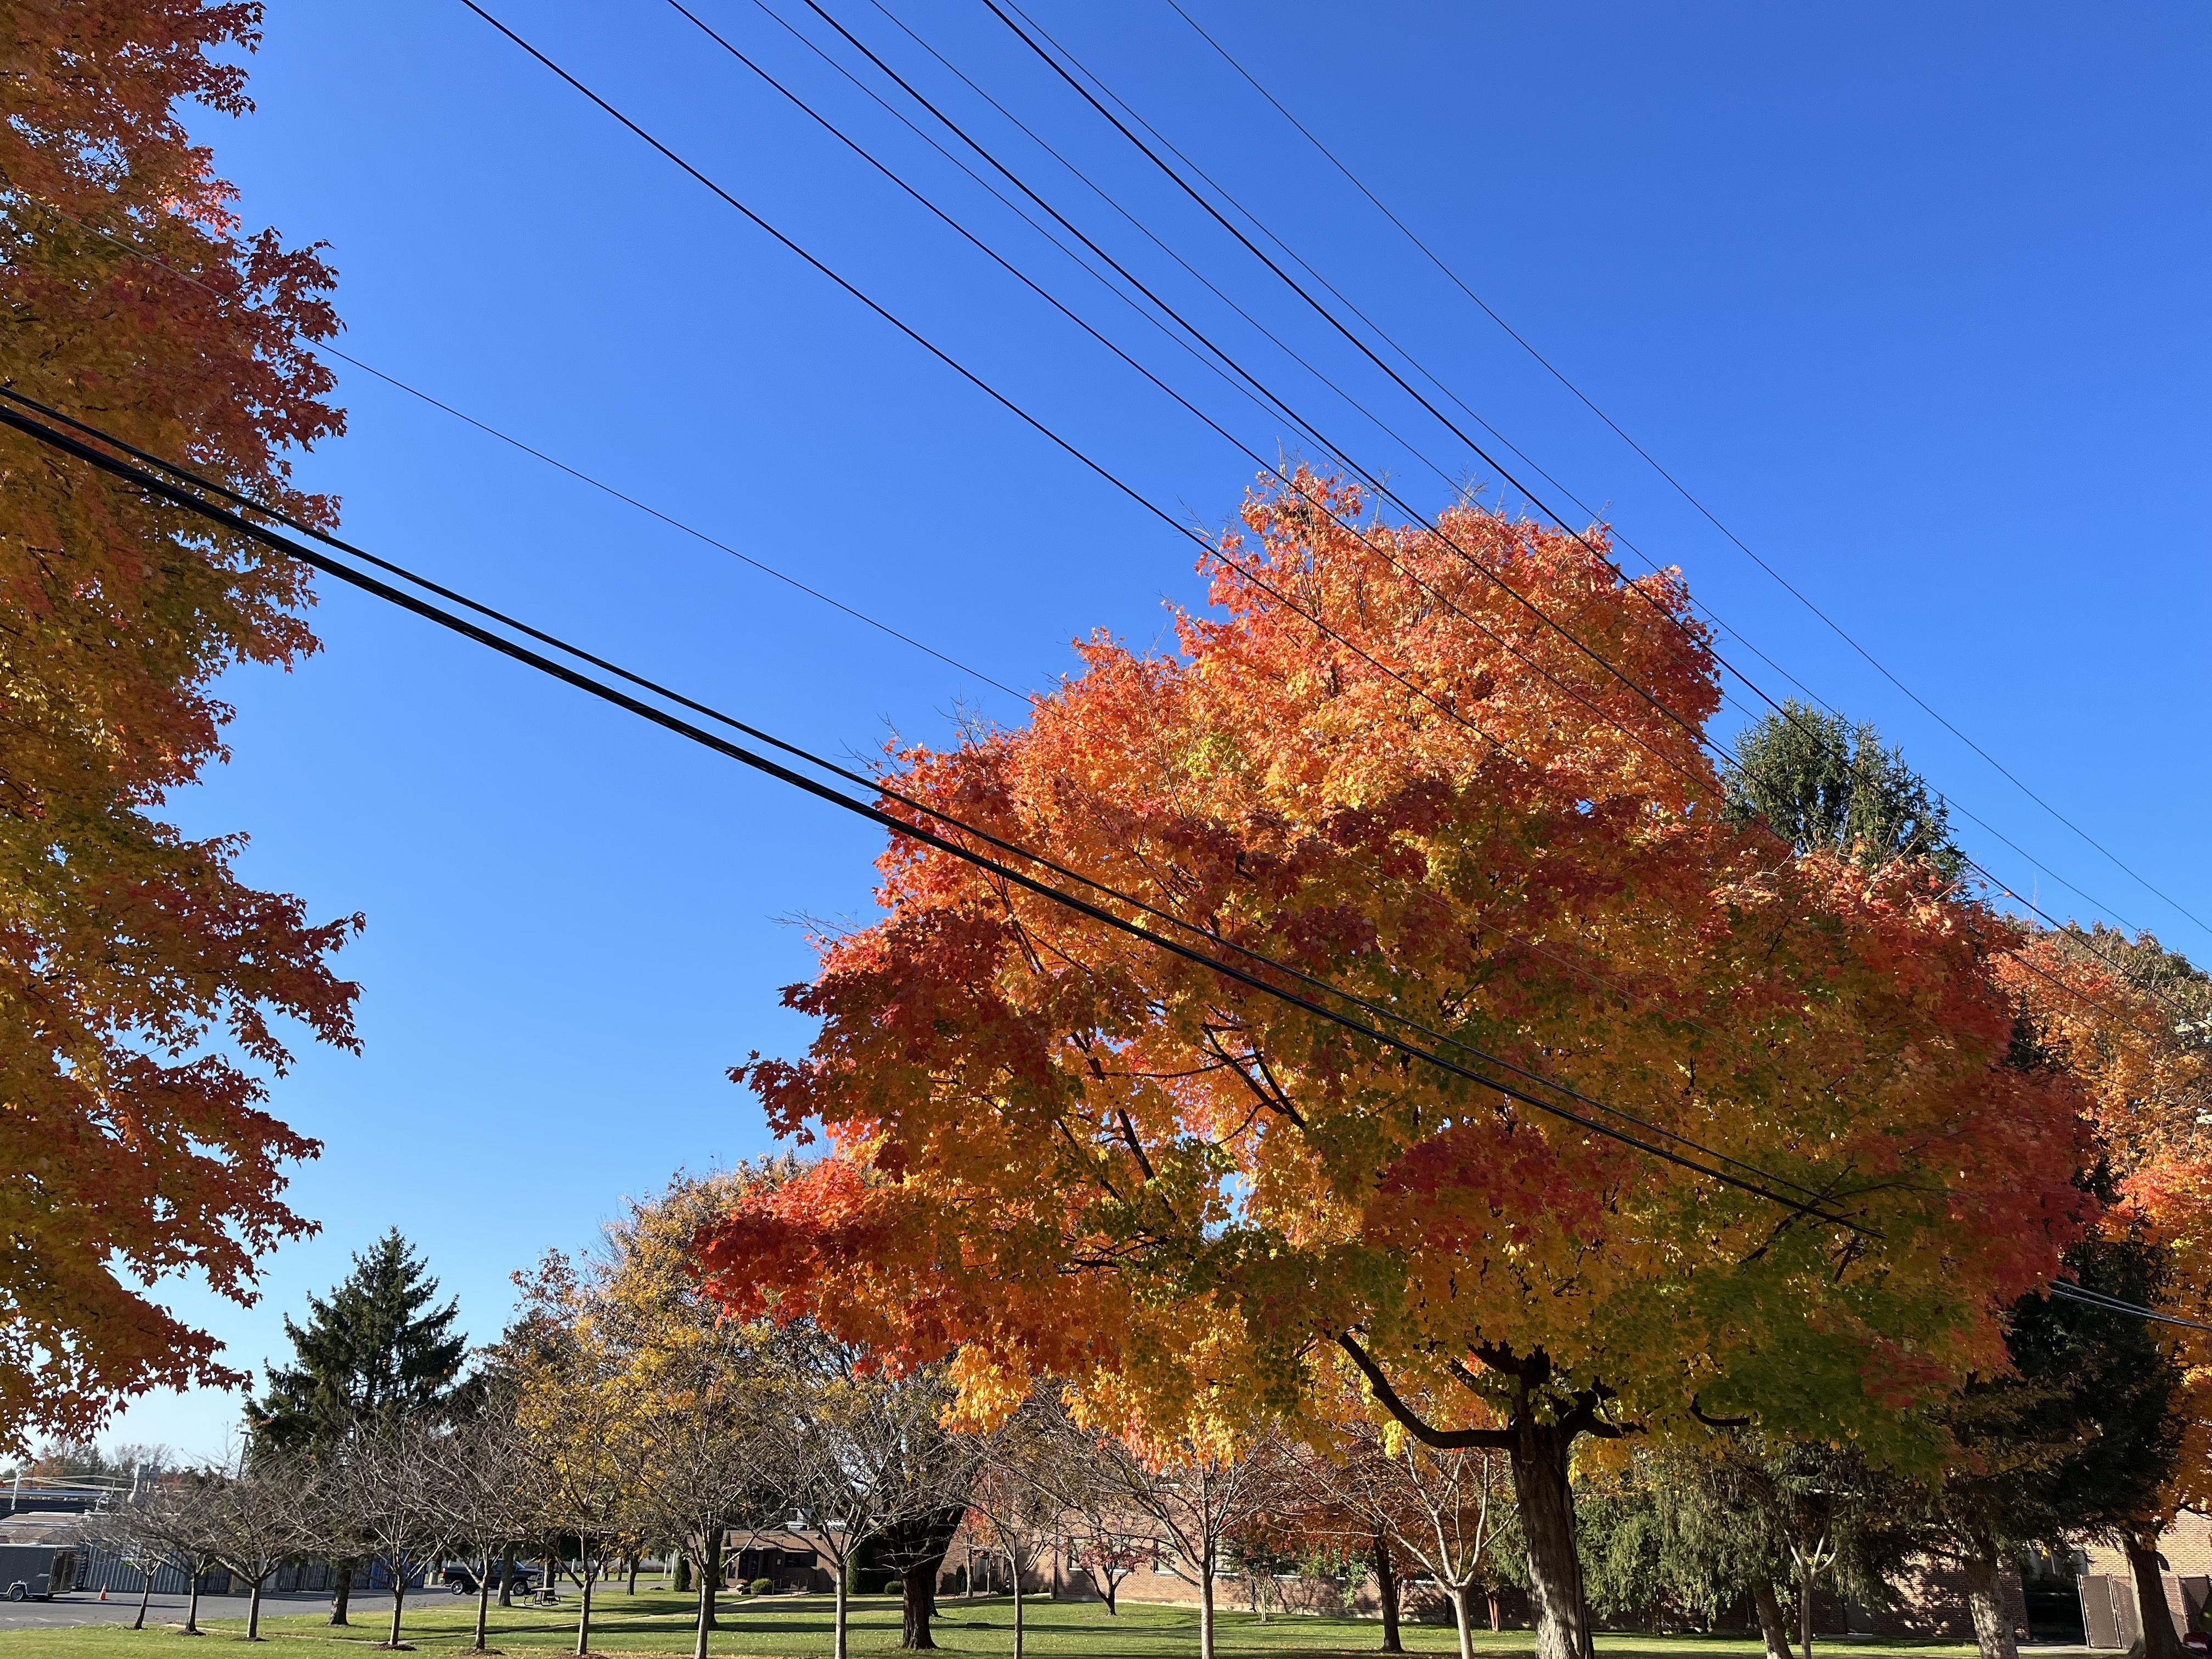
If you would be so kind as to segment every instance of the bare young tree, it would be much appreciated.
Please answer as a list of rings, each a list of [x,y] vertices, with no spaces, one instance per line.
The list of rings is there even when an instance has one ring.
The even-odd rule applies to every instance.
[[[1285,1474],[1285,1447],[1274,1434],[1262,1432],[1234,1453],[1187,1439],[1140,1450],[1116,1437],[1098,1439],[1096,1471],[1109,1503],[1118,1501],[1152,1520],[1162,1541],[1161,1567],[1200,1590],[1200,1659],[1215,1659],[1215,1589],[1225,1543],[1281,1501]]]
[[[142,1575],[142,1594],[131,1629],[143,1630],[155,1574],[169,1560],[163,1546],[149,1528],[157,1487],[153,1481],[140,1480],[125,1502],[94,1512],[85,1522],[84,1534],[88,1541],[106,1547],[118,1560],[135,1567]]]
[[[1309,1477],[1328,1480],[1342,1504],[1363,1516],[1379,1535],[1419,1563],[1451,1600],[1461,1659],[1473,1659],[1472,1605],[1475,1587],[1486,1580],[1497,1543],[1515,1524],[1510,1467],[1504,1452],[1485,1446],[1438,1450],[1361,1417],[1354,1417],[1339,1429],[1343,1456],[1334,1467],[1316,1471],[1308,1463]]]
[[[445,1532],[454,1547],[468,1550],[475,1570],[477,1607],[471,1653],[487,1653],[489,1611],[495,1574],[507,1590],[505,1570],[512,1561],[517,1543],[529,1534],[538,1518],[526,1479],[526,1463],[520,1431],[507,1401],[491,1401],[430,1448],[433,1479],[430,1499],[443,1517]]]
[[[862,1546],[878,1541],[904,1585],[902,1648],[933,1648],[929,1626],[936,1573],[964,1514],[981,1452],[978,1437],[949,1434],[939,1421],[951,1395],[940,1365],[896,1378],[868,1365],[860,1351],[808,1329],[787,1333],[779,1357],[786,1380],[786,1412],[794,1429],[789,1494],[794,1509],[823,1545],[836,1571],[833,1659],[848,1659],[847,1583],[853,1561]]]
[[[319,1536],[313,1518],[317,1487],[310,1468],[301,1460],[278,1453],[265,1453],[245,1458],[236,1471],[208,1480],[198,1507],[198,1523],[217,1564],[250,1585],[246,1641],[259,1641],[259,1622],[266,1583],[280,1566],[312,1547]]]
[[[447,1538],[450,1522],[437,1501],[439,1432],[417,1423],[366,1420],[357,1425],[334,1457],[325,1461],[329,1474],[321,1489],[325,1525],[364,1545],[371,1559],[381,1565],[388,1578],[392,1608],[386,1648],[400,1649],[407,1582],[416,1571],[434,1564]]]
[[[189,1471],[165,1477],[148,1492],[141,1518],[144,1538],[165,1564],[179,1567],[188,1577],[188,1601],[184,1633],[201,1635],[197,1621],[203,1576],[220,1567],[220,1534],[210,1519],[210,1493],[222,1477],[208,1471]]]
[[[1060,1449],[1048,1418],[1036,1407],[1025,1406],[982,1442],[980,1468],[969,1498],[970,1513],[1007,1562],[1013,1611],[1013,1659],[1024,1659],[1024,1579],[1035,1567],[1058,1530],[1062,1510],[1052,1497],[1053,1462]]]

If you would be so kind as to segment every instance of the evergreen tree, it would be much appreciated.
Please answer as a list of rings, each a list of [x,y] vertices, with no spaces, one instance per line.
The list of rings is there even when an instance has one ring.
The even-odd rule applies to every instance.
[[[287,1317],[284,1328],[296,1352],[291,1367],[268,1369],[268,1392],[249,1407],[251,1433],[258,1449],[312,1454],[328,1449],[358,1424],[386,1429],[399,1422],[444,1417],[457,1402],[457,1381],[466,1352],[466,1337],[453,1330],[458,1305],[431,1306],[440,1287],[396,1228],[354,1260],[353,1272],[326,1298],[309,1297],[310,1316],[304,1328]]]
[[[1926,860],[1947,881],[1958,879],[1966,858],[1952,840],[1946,805],[1903,760],[1900,750],[1883,747],[1878,730],[1787,699],[1779,713],[1770,714],[1740,734],[1735,748],[1739,766],[1728,781],[1728,812],[1733,818],[1761,820],[1802,852],[1818,849],[1840,853],[1874,866],[1903,856]]]

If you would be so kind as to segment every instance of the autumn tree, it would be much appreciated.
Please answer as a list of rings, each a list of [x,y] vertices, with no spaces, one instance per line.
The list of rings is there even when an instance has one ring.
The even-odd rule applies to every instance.
[[[1324,1477],[1325,1489],[1364,1523],[1364,1529],[1419,1565],[1450,1600],[1462,1659],[1473,1659],[1473,1600],[1476,1590],[1494,1577],[1498,1547],[1514,1526],[1510,1473],[1503,1450],[1485,1445],[1437,1449],[1413,1439],[1398,1421],[1346,1411],[1333,1437],[1334,1466]],[[1419,1407],[1427,1420],[1449,1422],[1437,1401],[1422,1401]]]
[[[1083,646],[1085,669],[1011,729],[890,757],[884,808],[960,837],[934,811],[1085,874],[1097,909],[1180,939],[1195,962],[927,845],[899,842],[882,858],[881,921],[820,941],[820,970],[787,1000],[820,1024],[807,1055],[738,1068],[783,1134],[826,1128],[832,1153],[804,1176],[749,1201],[705,1253],[732,1309],[807,1317],[877,1351],[920,1361],[957,1352],[966,1409],[1006,1411],[1042,1376],[1173,1423],[1193,1398],[1244,1397],[1308,1412],[1331,1355],[1352,1358],[1382,1405],[1428,1445],[1495,1447],[1510,1458],[1542,1659],[1589,1659],[1568,1470],[1577,1442],[1726,1418],[1934,1455],[1940,1436],[1911,1409],[2002,1361],[2002,1310],[2051,1273],[2092,1204],[2077,1188],[2077,1092],[2067,1079],[2008,1065],[2014,1012],[1990,964],[2021,935],[1919,859],[1869,865],[1735,819],[1698,737],[1719,699],[1711,657],[1678,578],[1626,582],[1578,540],[1462,507],[1434,533],[1363,523],[1358,492],[1308,476],[1254,498],[1211,563],[1212,611],[1180,617],[1176,654],[1142,656],[1101,638]],[[1432,1425],[1406,1402],[1461,1393],[1497,1415],[1491,1426]],[[1609,1127],[1747,1183],[1752,1192],[1600,1132]],[[1369,1035],[1384,1027],[1458,1071]]]
[[[792,1480],[792,1419],[787,1410],[791,1375],[775,1333],[726,1320],[697,1284],[690,1254],[696,1235],[721,1218],[747,1185],[775,1176],[773,1170],[744,1166],[708,1178],[680,1176],[653,1200],[632,1203],[626,1216],[608,1230],[605,1250],[594,1266],[599,1331],[620,1353],[628,1432],[637,1438],[641,1466],[639,1518],[647,1533],[673,1540],[701,1565],[694,1643],[696,1659],[705,1659],[716,1614],[722,1539],[732,1528],[757,1530],[781,1520]]]
[[[2041,933],[2002,969],[2021,1018],[2021,1042],[2039,1064],[2077,1079],[2087,1096],[2093,1139],[2086,1164],[2112,1200],[2103,1218],[2098,1246],[2122,1259],[2077,1262],[2068,1275],[2090,1285],[2116,1265],[2136,1275],[2158,1309],[2199,1325],[2212,1320],[2212,977],[2146,933],[2135,938],[2101,927]],[[2107,1479],[2100,1492],[2078,1492],[2072,1500],[2099,1506],[2097,1527],[2121,1544],[2130,1561],[2148,1659],[2180,1659],[2159,1568],[2158,1538],[2180,1510],[2212,1502],[2212,1343],[2192,1326],[2167,1324],[2131,1340],[2154,1340],[2164,1362],[2142,1370],[2139,1380],[2163,1387],[2164,1407],[2154,1427],[2128,1408],[2113,1413],[2114,1455],[2088,1466]],[[2142,1262],[2130,1268],[2125,1258],[2140,1250]]]
[[[160,815],[164,801],[225,754],[215,679],[232,663],[289,665],[313,650],[307,570],[240,537],[189,523],[27,440],[0,434],[0,661],[11,714],[0,738],[0,830],[7,840],[0,902],[0,1187],[12,1243],[0,1270],[0,1447],[34,1431],[88,1432],[119,1398],[158,1387],[241,1386],[215,1340],[143,1293],[156,1278],[194,1274],[225,1297],[251,1300],[260,1255],[309,1227],[283,1200],[287,1165],[318,1150],[267,1111],[265,1083],[292,1063],[279,1023],[294,1019],[314,1039],[351,1048],[356,988],[334,976],[328,958],[361,921],[313,921],[297,898],[254,890],[236,873],[243,836],[186,837]],[[0,264],[6,275],[0,382],[322,523],[335,507],[291,485],[284,453],[340,431],[330,374],[307,348],[337,331],[320,254],[245,228],[208,150],[186,132],[188,106],[236,115],[248,108],[240,52],[255,45],[258,7],[225,0],[8,0],[0,15],[9,56],[0,93]]]

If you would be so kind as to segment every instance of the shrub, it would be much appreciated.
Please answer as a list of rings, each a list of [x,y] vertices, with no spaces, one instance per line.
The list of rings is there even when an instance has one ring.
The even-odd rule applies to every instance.
[[[764,1577],[752,1579],[746,1587],[748,1593],[756,1595],[769,1593],[774,1587],[771,1580]]]

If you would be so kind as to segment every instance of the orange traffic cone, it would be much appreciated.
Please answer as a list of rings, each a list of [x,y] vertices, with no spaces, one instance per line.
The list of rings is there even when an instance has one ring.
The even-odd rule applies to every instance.
[[[103,1585],[100,1589],[98,1599],[104,1603],[107,1599],[106,1587]]]

